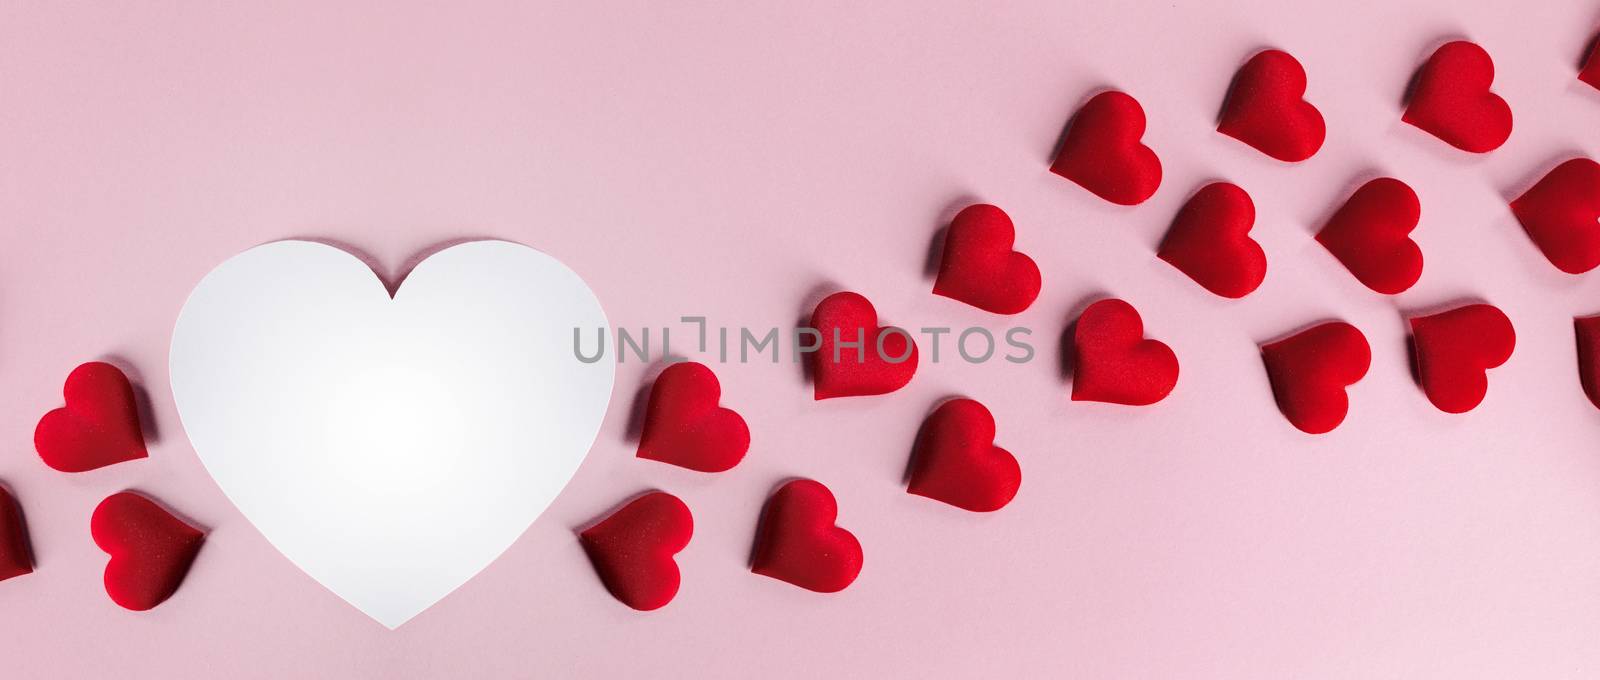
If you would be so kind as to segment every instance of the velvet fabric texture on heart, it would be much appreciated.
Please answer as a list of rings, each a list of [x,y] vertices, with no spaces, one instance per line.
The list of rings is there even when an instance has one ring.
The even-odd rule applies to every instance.
[[[1501,310],[1489,304],[1472,304],[1409,320],[1416,377],[1430,402],[1446,413],[1463,413],[1476,407],[1485,397],[1488,387],[1486,371],[1504,364],[1511,356],[1515,346],[1515,333],[1511,322]]]
[[[744,419],[733,410],[719,406],[720,385],[711,368],[696,362],[685,362],[672,365],[661,372],[653,384],[648,401],[637,456],[703,472],[721,472],[732,468],[741,461],[750,446],[750,433]]]
[[[895,391],[907,384],[915,373],[918,361],[917,348],[909,333],[899,328],[878,326],[877,311],[866,298],[854,292],[840,292],[829,296],[819,303],[812,314],[811,325],[820,335],[816,351],[810,353],[815,400],[841,397],[879,395]]]
[[[1264,251],[1249,235],[1255,220],[1255,207],[1249,195],[1237,185],[1217,181],[1200,189],[1180,210],[1163,240],[1157,255],[1212,293],[1227,298],[1241,298],[1257,289],[1266,275],[1267,263]]]
[[[1510,204],[1511,209],[1530,239],[1552,264],[1562,271],[1571,274],[1582,274],[1600,265],[1600,181],[1600,164],[1586,158],[1574,158],[1561,163]]]
[[[1349,405],[1346,389],[1365,376],[1371,361],[1370,348],[1363,334],[1353,326],[1345,322],[1333,321],[1317,325],[1261,347],[1262,356],[1275,399],[1281,411],[1293,426],[1309,434],[1321,434],[1333,430],[1345,419]]]
[[[132,385],[120,369],[108,363],[90,362],[78,366],[67,377],[63,391],[66,405],[46,413],[37,424],[34,436],[35,449],[42,460],[53,469],[65,472],[83,472],[126,461],[148,457]]]
[[[1409,102],[1402,117],[1403,121],[1427,132],[1457,148],[1474,153],[1485,153],[1500,147],[1508,138],[1513,128],[1512,113],[1505,100],[1490,90],[1494,77],[1494,65],[1488,53],[1476,43],[1458,40],[1443,45],[1423,64],[1414,78]]]
[[[839,592],[853,583],[862,568],[863,552],[860,543],[852,533],[836,525],[837,503],[831,491],[820,482],[799,478],[783,485],[769,497],[761,513],[750,567],[754,573],[784,581],[808,590],[823,593]]]
[[[1073,333],[1072,401],[1093,401],[1129,405],[1148,405],[1158,402],[1170,393],[1178,379],[1179,363],[1174,353],[1165,343],[1143,337],[1144,329],[1141,317],[1133,306],[1121,299],[1104,299],[1091,304],[1077,319]]]
[[[1010,315],[1025,311],[1038,296],[1041,286],[1039,266],[1027,255],[1013,250],[1015,235],[1013,223],[1003,210],[993,205],[977,204],[964,208],[952,221],[946,233],[943,254],[933,292],[993,313]]]
[[[626,606],[642,611],[655,610],[669,603],[679,590],[681,575],[674,557],[690,543],[693,532],[693,517],[688,507],[678,498],[668,493],[657,491],[640,496],[579,534],[580,542],[606,589]]]
[[[1423,270],[1423,254],[1410,235],[1420,220],[1420,203],[1414,191],[1400,180],[1385,177],[1369,181],[1355,191],[1317,234],[1316,239],[1332,254],[1364,285],[1375,292],[1391,295],[1405,291],[1417,282]]]
[[[1304,68],[1293,56],[1280,50],[1265,50],[1255,55],[1239,69],[1227,94],[1217,130],[1223,134],[1235,138],[1271,157],[1286,162],[1298,162],[1308,159],[1319,150],[1326,136],[1325,122],[1318,109],[1303,98],[1307,87],[1307,77]]]
[[[154,502],[136,493],[125,491],[106,498],[95,509],[91,517],[91,534],[96,545],[110,556],[104,572],[104,585],[107,593],[116,604],[130,610],[141,611],[152,609],[174,594],[184,579],[204,540],[204,533],[182,521]]]
[[[0,581],[31,573],[33,569],[33,560],[30,541],[20,506],[9,490],[0,485]]]
[[[1148,199],[1158,189],[1162,174],[1160,159],[1141,139],[1146,127],[1144,110],[1133,97],[1118,91],[1107,91],[1092,97],[1072,119],[1051,168],[1052,172],[1076,183],[1105,200],[1121,205],[1136,205]]]
[[[908,492],[943,502],[972,512],[992,512],[1005,506],[1015,497],[1021,482],[1020,465],[1012,454],[995,444],[996,426],[993,416],[985,406],[975,400],[962,398],[944,402],[928,416],[918,434],[913,450]]]

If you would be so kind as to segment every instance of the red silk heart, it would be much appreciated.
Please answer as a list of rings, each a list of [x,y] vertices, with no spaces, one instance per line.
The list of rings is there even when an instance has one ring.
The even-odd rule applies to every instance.
[[[35,448],[42,460],[53,469],[66,472],[81,472],[147,456],[132,387],[123,373],[114,366],[101,362],[91,362],[79,366],[69,374],[64,387],[65,406],[49,411],[38,422],[34,436]]]
[[[712,370],[700,363],[685,362],[671,365],[659,375],[652,387],[646,410],[637,456],[704,472],[718,472],[730,469],[739,463],[750,445],[750,434],[744,419],[733,410],[719,406],[720,385]]]
[[[1015,232],[1011,220],[1001,209],[992,205],[978,204],[966,207],[954,218],[947,232],[938,276],[933,290],[935,294],[954,299],[997,314],[1015,314],[1027,309],[1037,297],[1041,287],[1040,269],[1029,256],[1013,250]]]
[[[991,413],[979,402],[969,399],[955,399],[942,404],[929,415],[919,433],[912,453],[912,469],[907,492],[941,501],[960,508],[976,512],[990,512],[1006,506],[1017,493],[1021,480],[1020,468],[1014,456],[1004,449],[994,445],[996,426]]]
[[[1417,226],[1420,216],[1420,204],[1414,191],[1401,181],[1391,178],[1379,178],[1368,182],[1356,191],[1317,234],[1316,239],[1331,253],[1364,285],[1381,294],[1397,294],[1410,288],[1420,277],[1423,267],[1423,253],[1409,235]]]
[[[125,491],[108,497],[97,506],[91,517],[91,534],[96,545],[111,556],[104,573],[104,588],[115,603],[127,609],[138,611],[148,610],[162,603],[176,591],[186,575],[204,540],[204,533],[180,520],[152,501],[136,493]]]
[[[1511,209],[1529,237],[1550,262],[1562,271],[1571,274],[1585,273],[1600,264],[1600,177],[1600,164],[1586,158],[1575,158],[1561,163],[1510,204]]]
[[[679,590],[681,576],[674,556],[690,543],[693,531],[693,519],[689,509],[680,499],[668,493],[656,491],[639,497],[579,534],[580,541],[604,586],[620,601],[631,608],[642,611],[658,609],[671,601]]]
[[[0,487],[0,581],[33,572],[33,562],[30,542],[20,507],[10,492],[4,487]]]
[[[875,309],[865,297],[852,292],[840,292],[829,296],[819,303],[812,315],[811,327],[820,333],[818,349],[811,353],[815,399],[885,394],[899,389],[909,382],[915,372],[918,360],[917,347],[907,331],[891,327],[879,327]]]
[[[1581,385],[1587,397],[1596,408],[1600,408],[1600,315],[1587,317],[1574,318],[1579,377]]]
[[[1175,386],[1179,371],[1177,358],[1169,347],[1160,341],[1144,338],[1142,319],[1130,304],[1120,299],[1104,299],[1091,304],[1078,318],[1074,334],[1074,351],[1072,401],[1095,401],[1131,405],[1148,405],[1162,400]]]
[[[1448,413],[1463,413],[1476,407],[1486,395],[1488,384],[1486,371],[1501,365],[1511,357],[1515,344],[1515,334],[1511,322],[1501,310],[1488,304],[1473,304],[1410,320],[1416,375],[1428,399],[1439,409]]]
[[[1136,100],[1123,92],[1107,91],[1094,96],[1073,117],[1050,171],[1071,180],[1104,199],[1120,205],[1136,205],[1148,199],[1158,188],[1162,173],[1160,161],[1156,154],[1140,141],[1146,127],[1145,114]]]
[[[790,583],[815,592],[829,593],[843,590],[855,580],[863,564],[863,555],[860,543],[852,533],[836,525],[837,505],[834,496],[823,484],[807,479],[799,479],[783,484],[767,501],[760,518],[752,561],[752,572]]]
[[[1409,103],[1402,117],[1403,121],[1419,128],[1460,149],[1475,153],[1484,153],[1498,148],[1508,139],[1513,126],[1511,109],[1502,98],[1489,90],[1495,76],[1493,62],[1487,52],[1477,44],[1466,41],[1454,41],[1441,46],[1422,66],[1415,77]]]
[[[1261,352],[1277,404],[1284,415],[1298,429],[1311,434],[1321,434],[1332,430],[1342,422],[1348,411],[1347,387],[1357,382],[1366,374],[1371,360],[1370,347],[1359,330],[1345,322],[1325,322],[1280,340],[1261,346]]]
[[[1595,88],[1600,90],[1600,40],[1596,40],[1592,47],[1578,76],[1579,80]]]
[[[1235,77],[1226,99],[1218,128],[1219,132],[1239,140],[1276,159],[1288,162],[1298,162],[1309,158],[1319,150],[1324,141],[1326,133],[1324,120],[1318,109],[1303,99],[1307,83],[1306,71],[1294,57],[1280,50],[1266,50],[1255,55],[1242,66]]]
[[[1248,236],[1255,218],[1255,208],[1248,194],[1236,185],[1224,182],[1216,182],[1203,187],[1180,210],[1158,251],[1158,257],[1172,265],[1211,292],[1227,298],[1240,298],[1254,291],[1265,278],[1267,264],[1264,252],[1258,243]]]

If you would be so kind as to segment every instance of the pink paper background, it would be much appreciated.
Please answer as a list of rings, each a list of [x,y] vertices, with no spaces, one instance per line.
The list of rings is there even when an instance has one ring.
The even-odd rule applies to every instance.
[[[1600,312],[1600,280],[1559,274],[1526,241],[1503,202],[1559,160],[1600,146],[1600,95],[1573,79],[1600,12],[1584,2],[1291,3],[1074,2],[835,5],[600,7],[354,3],[261,9],[196,3],[5,3],[0,16],[0,478],[22,498],[38,555],[37,574],[0,583],[0,658],[9,677],[988,676],[1259,678],[1576,678],[1600,676],[1600,415],[1581,395],[1574,367],[1571,316]],[[600,441],[564,494],[500,560],[431,610],[391,633],[328,593],[275,552],[211,482],[183,436],[164,377],[170,328],[189,288],[214,265],[250,246],[291,236],[347,243],[393,279],[431,245],[468,237],[509,238],[553,253],[589,279],[616,324],[657,327],[696,313],[719,325],[790,326],[824,286],[857,289],[899,326],[1030,325],[1041,356],[1032,364],[929,365],[892,397],[815,403],[793,364],[718,367],[726,399],[747,417],[756,441],[746,462],[727,474],[702,475],[632,458],[628,419],[648,367],[624,363]],[[156,435],[151,458],[78,476],[51,472],[31,452],[31,431],[73,365],[104,356],[124,364],[149,393]],[[1069,402],[1055,359],[1060,331],[1088,298],[1108,293],[1130,299],[1184,363],[1175,393],[1141,410]],[[913,432],[936,399],[956,393],[987,402],[1026,474],[1015,503],[981,517],[903,493],[900,482]],[[150,613],[126,613],[105,598],[87,520],[98,499],[127,487],[151,493],[212,532],[180,593]],[[678,493],[697,516],[678,599],[654,614],[629,611],[602,590],[571,531],[650,487]],[[820,596],[745,571],[756,510],[774,484],[795,475],[828,483],[867,553],[860,581],[840,595]],[[1407,375],[1403,314],[1473,297],[1499,304],[1517,325],[1518,349],[1477,411],[1454,417],[1432,409]],[[976,198],[1004,206],[1045,275],[1046,291],[1028,312],[1006,321],[928,293],[929,239],[958,207]],[[1412,70],[1441,40],[1467,35],[1490,50],[1518,123],[1508,145],[1483,158],[1459,153],[1399,122],[1399,101]],[[1374,359],[1345,426],[1321,438],[1295,432],[1274,409],[1255,345],[1327,316],[1353,321],[1372,341]],[[1090,93],[1109,85],[1140,99],[1167,176],[1155,198],[1133,209],[1113,207],[1045,171],[1066,118]],[[1174,212],[1194,189],[1213,177],[1238,182],[1254,196],[1271,271],[1260,291],[1236,303],[1211,296],[1151,255]],[[1380,173],[1401,177],[1421,195],[1426,272],[1415,289],[1391,299],[1364,290],[1309,235],[1357,182]],[[1309,162],[1287,167],[1212,131],[1234,68],[1261,46],[1289,49],[1310,71],[1310,96],[1330,122],[1326,147]]]

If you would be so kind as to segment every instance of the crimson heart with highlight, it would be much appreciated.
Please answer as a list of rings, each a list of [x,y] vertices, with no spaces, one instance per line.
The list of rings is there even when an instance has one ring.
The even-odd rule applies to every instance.
[[[681,575],[674,557],[690,543],[693,532],[693,518],[687,506],[674,495],[657,491],[639,497],[579,534],[580,541],[604,586],[620,601],[631,608],[642,611],[655,610],[669,603],[679,590]]]
[[[1600,164],[1586,158],[1574,158],[1561,163],[1509,205],[1528,236],[1551,263],[1562,271],[1571,274],[1582,274],[1600,265],[1600,203]]]
[[[1360,282],[1375,292],[1393,295],[1409,289],[1421,277],[1424,255],[1410,236],[1420,220],[1420,203],[1414,191],[1400,180],[1384,177],[1367,182],[1355,192],[1316,235],[1316,240],[1338,259]]]
[[[1014,250],[1015,229],[1010,219],[998,206],[979,204],[964,208],[953,220],[946,234],[943,256],[933,292],[997,314],[1015,314],[1026,310],[1038,296],[1041,286],[1039,266],[1027,255]]]
[[[1463,413],[1476,407],[1486,395],[1488,386],[1486,371],[1504,364],[1510,358],[1515,346],[1515,333],[1511,322],[1501,310],[1489,304],[1472,304],[1410,320],[1416,375],[1428,399],[1441,410],[1448,413]]]
[[[994,418],[986,407],[973,399],[955,399],[942,404],[929,415],[919,432],[913,451],[908,492],[943,502],[972,512],[992,512],[1005,506],[1013,499],[1021,483],[1021,470],[1015,457],[1006,450],[994,444],[996,429]]]
[[[1105,200],[1122,205],[1136,205],[1148,199],[1158,188],[1163,173],[1156,153],[1140,141],[1147,125],[1143,109],[1133,97],[1119,91],[1107,91],[1094,96],[1074,115],[1050,171],[1076,183]]]
[[[1508,138],[1513,128],[1512,112],[1502,97],[1490,91],[1494,76],[1493,60],[1482,47],[1472,42],[1458,40],[1443,45],[1424,63],[1415,77],[1409,103],[1402,117],[1403,121],[1419,128],[1460,149],[1475,153],[1485,153],[1500,147]]]
[[[1156,254],[1214,294],[1228,298],[1241,298],[1257,289],[1264,279],[1267,267],[1266,256],[1260,245],[1248,235],[1255,221],[1255,207],[1249,195],[1237,185],[1225,182],[1216,182],[1203,187],[1180,210]]]
[[[1243,142],[1269,156],[1285,162],[1298,162],[1308,159],[1319,150],[1326,136],[1325,122],[1317,108],[1304,99],[1307,83],[1306,71],[1293,56],[1280,50],[1265,50],[1255,55],[1240,68],[1228,93],[1217,131]]]
[[[784,581],[808,590],[824,593],[839,592],[853,583],[862,568],[863,552],[860,543],[852,533],[836,525],[837,504],[832,492],[820,483],[807,479],[798,479],[787,483],[774,492],[765,504],[759,521],[751,568],[754,573]]]
[[[42,460],[52,468],[66,472],[82,472],[148,456],[141,429],[133,388],[121,370],[105,362],[91,362],[80,365],[69,374],[64,387],[65,406],[49,411],[38,422],[34,436],[35,448]]]
[[[204,533],[181,520],[151,500],[133,492],[124,491],[106,498],[95,509],[91,518],[91,534],[96,545],[111,556],[103,573],[106,592],[115,603],[129,610],[142,611],[154,608],[175,593],[187,574],[204,540]]]
[[[915,373],[918,361],[917,347],[908,332],[898,328],[878,326],[877,311],[865,297],[852,292],[840,292],[829,296],[819,303],[812,314],[811,325],[820,335],[817,349],[811,355],[815,400],[840,397],[879,395],[895,391],[906,385]]]
[[[1074,355],[1071,399],[1075,401],[1094,401],[1128,405],[1148,405],[1158,402],[1170,393],[1178,379],[1179,365],[1175,353],[1163,342],[1145,338],[1142,320],[1135,307],[1120,299],[1107,299],[1096,302],[1085,309],[1077,320],[1074,332]]]
[[[1349,406],[1346,389],[1365,376],[1371,361],[1370,348],[1363,334],[1349,323],[1335,321],[1323,323],[1261,347],[1261,352],[1276,402],[1284,415],[1295,427],[1309,434],[1323,434],[1335,428],[1345,419]]]
[[[721,472],[732,468],[742,460],[750,444],[750,432],[744,420],[736,411],[719,406],[720,384],[711,369],[700,363],[686,362],[671,365],[657,377],[650,393],[637,456],[703,472]]]

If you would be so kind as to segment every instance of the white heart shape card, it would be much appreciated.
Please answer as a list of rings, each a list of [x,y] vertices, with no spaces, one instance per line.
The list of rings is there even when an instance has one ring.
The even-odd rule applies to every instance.
[[[256,247],[225,261],[197,284],[178,317],[170,349],[170,380],[182,425],[200,459],[227,496],[279,551],[324,586],[384,625],[394,629],[456,589],[506,550],[556,497],[584,459],[603,420],[614,382],[611,361],[579,362],[573,349],[574,330],[608,327],[600,302],[580,276],[549,255],[508,241],[476,241],[441,249],[414,268],[392,297],[376,275],[358,258],[327,244],[284,240]]]

